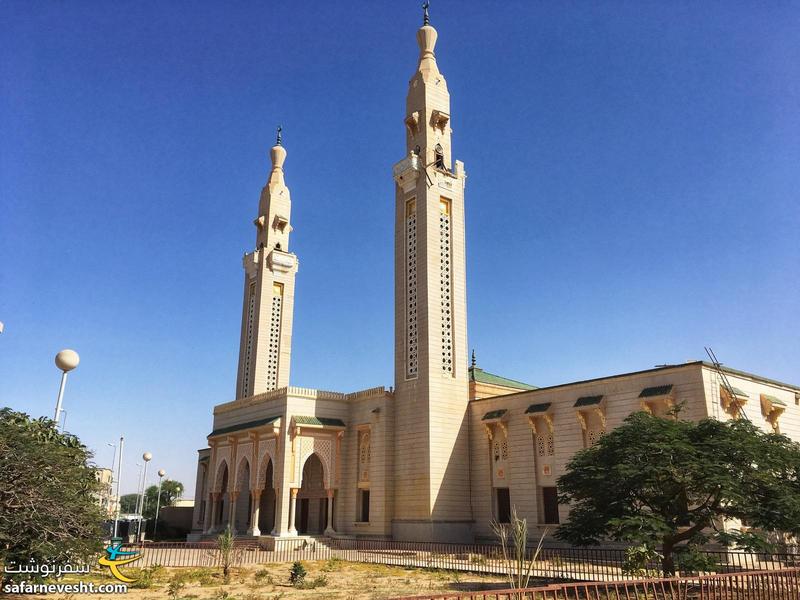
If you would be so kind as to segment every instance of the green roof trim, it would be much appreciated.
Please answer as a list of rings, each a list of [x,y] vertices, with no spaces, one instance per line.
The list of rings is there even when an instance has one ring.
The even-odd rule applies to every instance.
[[[588,396],[582,397],[577,400],[573,406],[577,408],[580,407],[591,406],[600,404],[603,398],[603,395],[596,395],[594,396]]]
[[[553,403],[548,402],[544,403],[533,404],[529,406],[525,412],[525,414],[542,413],[547,412]]]
[[[765,399],[769,401],[773,404],[776,404],[782,406],[787,406],[785,402],[774,396],[767,394],[762,394],[761,396]]]
[[[538,389],[537,387],[518,381],[489,373],[475,366],[469,368],[469,379],[476,382],[522,390],[533,390]]]
[[[653,387],[645,388],[640,392],[639,398],[651,397],[667,395],[671,392],[673,388],[672,383],[667,385],[657,386]]]
[[[296,415],[292,417],[297,425],[322,426],[345,427],[345,423],[340,419],[335,418],[308,416],[300,416]]]
[[[276,421],[281,417],[279,416],[275,416],[267,418],[229,426],[216,429],[211,432],[208,437],[231,433],[242,430],[267,425]]]
[[[482,417],[482,420],[489,420],[498,419],[507,413],[507,409],[500,409],[488,412]]]
[[[735,387],[731,386],[731,390],[732,390],[735,396],[740,397],[749,398],[749,395],[740,389]]]

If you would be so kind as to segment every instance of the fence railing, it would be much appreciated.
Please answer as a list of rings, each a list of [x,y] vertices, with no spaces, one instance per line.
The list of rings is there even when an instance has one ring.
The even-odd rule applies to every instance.
[[[704,576],[661,579],[645,579],[614,582],[558,584],[519,590],[504,590],[456,593],[398,598],[394,600],[696,600],[800,600],[800,567],[770,571],[742,572]]]
[[[233,558],[235,565],[242,566],[259,564],[337,559],[354,562],[494,574],[505,574],[508,570],[499,545],[469,545],[351,539],[313,538],[277,538],[274,549],[266,550],[253,541],[237,541]],[[609,548],[544,547],[533,565],[531,576],[550,580],[599,581],[632,580],[642,575],[626,573],[623,569],[626,556],[623,548]],[[137,566],[160,565],[164,566],[209,567],[219,565],[219,553],[214,542],[195,542],[191,543],[153,543],[125,547],[143,551],[142,559],[133,564]],[[682,570],[679,575],[701,575],[709,573],[733,573],[747,571],[772,571],[800,566],[800,554],[754,553],[723,551],[709,551],[705,553],[711,564],[704,573]],[[647,566],[647,575],[656,576],[661,573],[661,565],[654,562]]]

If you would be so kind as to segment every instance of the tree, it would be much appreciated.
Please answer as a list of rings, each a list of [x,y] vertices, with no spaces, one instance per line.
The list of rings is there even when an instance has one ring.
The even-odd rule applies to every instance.
[[[40,563],[66,564],[86,561],[101,548],[103,516],[96,495],[101,490],[94,467],[89,462],[93,456],[75,435],[58,433],[53,421],[45,418],[32,419],[26,414],[3,407],[0,411],[0,565],[33,561]]]
[[[139,494],[126,494],[120,496],[120,512],[123,514],[135,514],[137,511],[137,506],[139,498]]]
[[[535,564],[541,552],[543,542],[548,532],[546,528],[541,536],[535,550],[529,557],[527,546],[528,538],[527,519],[519,518],[516,507],[512,507],[510,523],[500,523],[493,520],[490,525],[501,546],[506,575],[512,589],[520,590],[528,587]],[[527,594],[521,593],[514,596],[520,600],[524,598]]]
[[[607,538],[653,549],[660,545],[663,574],[674,574],[678,563],[697,553],[701,545],[711,540],[752,550],[767,549],[766,534],[780,532],[800,535],[800,445],[779,434],[763,432],[747,420],[721,422],[710,418],[694,422],[656,417],[639,411],[629,416],[622,425],[601,438],[595,445],[576,454],[568,464],[566,473],[558,479],[559,502],[572,504],[568,521],[559,528],[555,536],[574,544],[596,544]],[[727,519],[739,519],[753,528],[748,531],[723,531],[722,522]]]
[[[217,547],[219,564],[222,570],[225,583],[230,582],[230,569],[237,561],[240,556],[235,544],[235,537],[231,530],[230,523],[223,532],[221,532],[217,538]]]
[[[166,479],[162,481],[160,507],[171,506],[179,496],[184,487],[180,482],[172,480]],[[152,485],[146,489],[143,516],[147,519],[151,519],[155,518],[157,504],[158,490],[158,485]]]

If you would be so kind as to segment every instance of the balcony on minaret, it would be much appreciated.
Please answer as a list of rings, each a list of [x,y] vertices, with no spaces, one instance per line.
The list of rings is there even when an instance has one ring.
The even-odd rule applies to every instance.
[[[268,256],[268,264],[270,269],[274,272],[278,272],[287,273],[293,270],[297,265],[297,260],[296,255],[274,248]]]
[[[393,175],[395,180],[404,192],[408,192],[414,189],[420,172],[420,158],[415,154],[411,152],[408,156],[397,163],[393,167]]]

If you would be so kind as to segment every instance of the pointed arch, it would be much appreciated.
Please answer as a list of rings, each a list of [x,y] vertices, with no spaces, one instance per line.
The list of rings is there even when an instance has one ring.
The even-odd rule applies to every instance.
[[[259,464],[255,488],[263,490],[267,487],[275,487],[275,480],[276,463],[271,453],[268,450],[263,453]],[[272,476],[268,482],[267,478],[268,470],[271,463],[272,467]]]
[[[233,491],[240,491],[243,489],[249,489],[250,483],[250,476],[251,472],[250,461],[247,456],[243,456],[239,461],[236,472],[236,476]]]
[[[323,486],[326,490],[330,488],[330,481],[329,477],[330,473],[330,469],[326,462],[325,457],[315,450],[305,457],[300,471],[301,475],[301,488],[306,482],[304,481],[305,477],[305,471],[309,461],[314,457],[319,461],[322,469],[322,480]]]
[[[227,458],[224,458],[218,463],[214,480],[213,491],[217,493],[224,492],[223,487],[227,488],[229,483],[229,471]]]

